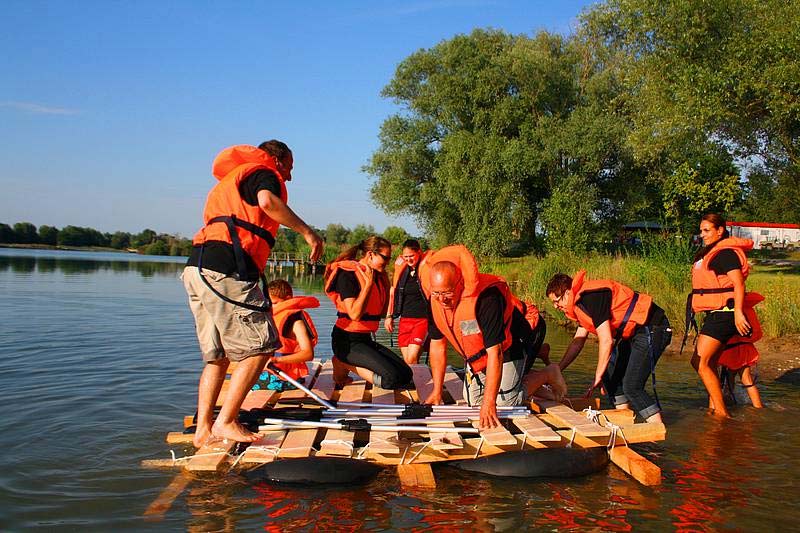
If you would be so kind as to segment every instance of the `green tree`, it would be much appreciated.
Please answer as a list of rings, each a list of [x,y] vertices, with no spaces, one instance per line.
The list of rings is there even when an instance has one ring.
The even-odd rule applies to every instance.
[[[590,249],[594,243],[592,237],[596,234],[593,214],[597,207],[599,196],[596,187],[588,183],[585,178],[573,175],[568,177],[554,189],[550,198],[544,201],[541,217],[542,226],[546,234],[548,250],[561,251],[584,252]]]
[[[131,247],[131,234],[127,232],[118,231],[111,235],[109,240],[109,244],[112,248],[119,249],[126,249]]]
[[[334,246],[340,246],[347,243],[350,234],[350,230],[342,225],[341,224],[331,223],[326,227],[325,234],[325,240],[327,245]]]
[[[159,239],[144,247],[144,253],[147,255],[169,255],[170,250],[166,242]]]
[[[740,203],[743,191],[738,175],[731,172],[727,173],[723,170],[718,169],[711,172],[699,165],[694,166],[683,162],[666,181],[664,189],[664,206],[667,217],[675,224],[687,231],[692,232],[697,225],[702,214],[710,212],[729,212]]]
[[[149,244],[153,243],[157,236],[156,231],[149,229],[144,229],[141,233],[133,235],[131,238],[131,244],[133,247],[140,248]]]
[[[348,237],[348,244],[353,245],[359,244],[360,242],[369,237],[376,234],[374,227],[371,225],[360,224],[355,226],[351,232]]]
[[[16,242],[24,244],[32,244],[38,242],[38,235],[36,226],[28,222],[19,222],[14,225],[14,231],[16,235]]]
[[[16,235],[13,229],[9,225],[4,223],[0,223],[0,243],[5,243],[10,244],[16,242]]]
[[[41,225],[38,230],[38,238],[40,243],[45,244],[52,245],[56,245],[59,231],[56,227],[45,225]]]
[[[388,226],[383,232],[382,236],[388,240],[394,245],[398,246],[411,237],[402,227],[396,226]]]

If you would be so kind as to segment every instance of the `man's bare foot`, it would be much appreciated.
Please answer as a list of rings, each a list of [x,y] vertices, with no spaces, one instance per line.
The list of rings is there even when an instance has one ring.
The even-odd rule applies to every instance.
[[[231,440],[237,442],[253,442],[259,438],[259,434],[248,431],[238,423],[234,422],[227,424],[221,424],[216,421],[212,428],[211,433],[215,438]]]
[[[202,427],[204,428],[198,427],[196,428],[193,439],[193,444],[196,448],[200,448],[208,442],[212,436],[211,427],[209,426]]]

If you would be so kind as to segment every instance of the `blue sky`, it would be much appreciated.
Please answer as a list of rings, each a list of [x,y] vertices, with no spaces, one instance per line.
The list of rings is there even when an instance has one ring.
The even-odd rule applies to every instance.
[[[574,29],[577,17],[590,0],[459,0],[299,2],[53,1],[5,0],[0,23],[0,222],[90,226],[105,231],[142,231],[146,226],[157,231],[191,236],[199,226],[204,199],[214,181],[209,168],[216,153],[226,146],[278,138],[288,143],[295,155],[294,179],[289,185],[289,204],[308,222],[321,228],[334,221],[352,227],[360,223],[373,224],[379,232],[389,225],[401,225],[414,234],[418,230],[411,219],[389,217],[371,204],[368,191],[373,179],[360,170],[377,146],[381,122],[399,109],[379,93],[392,77],[397,64],[413,52],[478,27],[492,27],[516,34],[533,34],[540,30],[569,34]]]

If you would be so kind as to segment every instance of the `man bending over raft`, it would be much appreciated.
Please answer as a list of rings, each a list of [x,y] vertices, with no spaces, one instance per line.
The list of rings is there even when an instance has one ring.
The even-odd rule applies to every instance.
[[[193,443],[199,448],[212,437],[252,443],[259,437],[237,423],[238,413],[245,396],[254,384],[265,364],[280,344],[269,301],[258,284],[281,224],[298,232],[310,246],[310,261],[316,261],[322,253],[323,245],[321,238],[287,206],[286,182],[292,179],[293,156],[288,146],[273,139],[257,147],[245,145],[233,146],[222,151],[213,162],[212,172],[219,182],[209,192],[204,212],[204,225],[193,238],[194,247],[182,276],[196,324],[196,331],[205,365],[199,381],[197,424]],[[212,425],[213,413],[230,361],[238,361],[220,412]]]
[[[430,359],[434,389],[424,403],[441,404],[446,362],[446,349],[448,341],[466,360],[465,391],[470,406],[480,404],[480,427],[487,428],[499,426],[497,405],[506,406],[522,405],[533,393],[546,394],[542,386],[546,384],[551,387],[553,397],[559,400],[566,394],[567,388],[557,364],[550,364],[540,371],[530,371],[530,350],[523,339],[530,339],[531,328],[523,311],[525,305],[514,296],[503,278],[478,272],[476,263],[470,252],[464,246],[451,246],[437,252],[428,260],[429,270],[427,284],[431,300],[432,323],[430,330]],[[535,347],[537,353],[541,345]]]

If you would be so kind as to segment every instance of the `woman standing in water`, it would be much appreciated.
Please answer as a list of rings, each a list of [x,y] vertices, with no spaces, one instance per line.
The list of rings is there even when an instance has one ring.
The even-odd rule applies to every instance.
[[[412,382],[412,370],[402,359],[388,348],[377,343],[373,337],[386,313],[389,300],[389,283],[385,269],[391,259],[391,243],[382,237],[371,236],[343,253],[326,266],[324,290],[337,308],[337,319],[332,332],[332,345],[334,356],[334,379],[338,385],[344,385],[351,370],[374,385],[387,389],[403,388]]]
[[[692,312],[706,311],[706,315],[698,337],[695,352],[691,361],[709,394],[710,406],[714,415],[725,417],[729,415],[724,403],[717,368],[719,358],[726,346],[752,344],[753,321],[758,319],[752,309],[752,298],[746,298],[745,281],[749,273],[749,266],[745,253],[753,247],[753,240],[729,237],[724,218],[714,213],[703,215],[700,225],[700,235],[704,245],[693,258],[691,305]],[[750,366],[745,366],[742,375],[742,382],[747,389],[756,408],[761,406],[760,398],[753,382]]]

